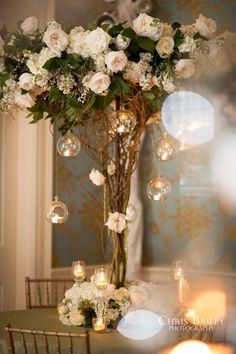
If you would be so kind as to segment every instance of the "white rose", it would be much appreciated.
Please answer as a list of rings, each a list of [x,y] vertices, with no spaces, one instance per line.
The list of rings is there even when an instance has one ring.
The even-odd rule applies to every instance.
[[[102,72],[98,72],[93,75],[88,77],[89,78],[85,77],[83,81],[84,86],[90,89],[97,94],[101,94],[108,89],[108,88],[110,84],[110,77]]]
[[[163,23],[163,31],[162,36],[165,37],[163,36],[173,37],[174,35],[174,31],[172,27],[172,26],[167,23]]]
[[[21,27],[22,30],[24,35],[28,35],[32,34],[37,30],[38,26],[38,19],[34,16],[32,16],[27,18],[22,22]]]
[[[68,44],[68,35],[61,29],[60,25],[56,26],[55,25],[53,26],[49,26],[45,33],[44,32],[43,40],[50,49],[59,57],[60,57],[62,52],[67,48]]]
[[[126,37],[121,35],[120,33],[115,39],[115,44],[117,48],[117,49],[122,50],[126,50],[129,45],[131,41],[130,39]]]
[[[107,221],[105,224],[109,229],[114,231],[118,233],[122,233],[123,230],[127,228],[126,217],[127,216],[123,214],[118,212],[113,212],[115,213],[109,213],[109,216]]]
[[[25,108],[29,108],[33,106],[35,102],[29,93],[25,94],[22,94],[18,92],[15,96],[15,103],[19,108],[23,109]]]
[[[156,49],[158,53],[161,58],[164,58],[170,55],[173,51],[175,43],[174,42],[173,38],[172,38],[168,36],[163,36],[165,37],[161,37],[159,41],[157,42]]]
[[[106,177],[99,171],[93,168],[90,173],[89,175],[89,179],[97,186],[100,186],[104,184],[105,182]]]
[[[148,37],[156,41],[157,40],[162,36],[163,29],[163,25],[158,18],[154,18],[144,13],[141,13],[133,22],[133,28],[137,35],[140,36]]]
[[[128,298],[129,296],[129,292],[126,288],[122,287],[116,290],[115,291],[114,296],[117,301],[122,301],[124,298]]]
[[[35,85],[34,84],[34,76],[32,74],[28,73],[23,73],[19,78],[19,84],[20,88],[24,89],[25,90],[29,91],[33,89]]]
[[[107,171],[110,176],[114,175],[116,171],[116,167],[114,162],[112,161],[111,161],[107,168]]]
[[[117,73],[118,71],[122,71],[125,67],[127,63],[127,57],[123,51],[112,51],[105,55],[105,63],[110,71]]]
[[[0,37],[0,55],[1,57],[4,53],[4,42],[1,36]]]
[[[184,41],[180,46],[179,44],[178,50],[181,52],[192,52],[194,51],[196,47],[196,43],[194,39],[191,37],[187,35],[186,35],[184,39]]]
[[[92,54],[95,55],[96,55],[102,52],[106,49],[107,49],[111,39],[110,35],[101,28],[98,27],[97,29],[90,32],[86,37],[86,42],[87,46]]]
[[[197,20],[196,21],[196,27],[200,34],[201,35],[207,38],[211,38],[215,33],[217,29],[217,25],[215,21],[210,18],[207,18],[201,14],[200,14]]]
[[[83,323],[85,319],[85,317],[79,312],[81,311],[76,310],[72,310],[69,315],[69,318],[72,326],[81,326]]]
[[[175,72],[176,72],[178,77],[182,79],[187,79],[191,77],[194,74],[195,70],[195,65],[193,60],[191,59],[180,59],[175,66]]]

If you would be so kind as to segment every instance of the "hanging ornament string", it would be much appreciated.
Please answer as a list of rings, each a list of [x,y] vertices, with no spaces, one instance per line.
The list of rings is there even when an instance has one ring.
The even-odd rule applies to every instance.
[[[57,120],[55,124],[55,129],[53,133],[53,143],[54,155],[53,153],[54,161],[54,174],[53,172],[54,180],[54,186],[55,184],[54,192],[55,198],[54,196],[54,201],[51,202],[46,210],[46,217],[47,221],[53,224],[61,224],[65,222],[67,220],[68,216],[68,210],[65,204],[59,201],[59,199],[57,195],[58,189],[58,166],[57,153],[56,146],[57,126]]]

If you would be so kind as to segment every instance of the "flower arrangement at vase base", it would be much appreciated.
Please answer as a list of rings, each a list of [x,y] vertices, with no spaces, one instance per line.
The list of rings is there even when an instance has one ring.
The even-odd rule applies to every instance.
[[[63,300],[58,307],[59,319],[64,325],[71,326],[78,326],[93,327],[95,331],[99,333],[99,327],[103,333],[107,327],[115,328],[120,318],[127,314],[129,312],[140,308],[147,309],[160,314],[164,314],[168,313],[174,304],[172,295],[166,296],[166,287],[162,285],[158,285],[141,281],[136,281],[126,284],[126,287],[122,287],[116,290],[114,284],[109,284],[101,297],[93,280],[89,282],[76,283],[69,289],[66,292]],[[97,323],[98,331],[94,328],[95,319],[100,319],[104,318],[104,323]]]

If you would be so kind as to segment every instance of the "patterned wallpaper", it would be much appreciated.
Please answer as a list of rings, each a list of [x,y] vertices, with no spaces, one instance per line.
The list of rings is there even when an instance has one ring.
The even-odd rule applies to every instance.
[[[141,158],[140,169],[140,187],[144,209],[143,265],[169,265],[174,259],[183,258],[193,267],[201,267],[213,269],[236,270],[236,218],[230,217],[223,213],[214,197],[210,178],[209,161],[210,145],[180,152],[175,160],[167,162],[158,161],[153,151],[150,134],[147,130]],[[88,174],[93,164],[83,150],[76,158],[69,159],[57,157],[58,193],[62,200],[68,205],[70,216],[66,224],[53,226],[53,267],[61,267],[70,266],[73,260],[80,258],[84,259],[88,265],[104,262],[104,255],[109,254],[109,240],[106,240],[103,250],[100,239],[101,199],[100,190],[95,188],[88,179]],[[236,10],[235,0],[224,1],[220,0],[157,0],[155,4],[155,14],[163,20],[190,23],[201,13],[216,19],[221,30],[228,29],[236,32],[236,25],[234,17]],[[172,182],[172,191],[168,200],[163,203],[153,202],[148,199],[146,193],[146,185],[158,170]],[[226,84],[222,83],[222,93]],[[63,17],[59,10],[58,17]]]

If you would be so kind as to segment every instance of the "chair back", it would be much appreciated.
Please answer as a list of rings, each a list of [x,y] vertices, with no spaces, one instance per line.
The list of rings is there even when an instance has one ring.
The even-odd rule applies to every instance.
[[[64,298],[65,291],[73,285],[74,281],[71,279],[31,279],[26,276],[25,281],[26,309],[39,308],[53,308],[57,307],[58,303]]]
[[[62,354],[66,353],[71,354],[79,353],[84,354],[91,354],[90,347],[90,339],[89,332],[85,330],[79,333],[70,333],[52,332],[36,330],[14,328],[13,329],[9,323],[5,328],[7,333],[8,343],[8,354],[15,354],[19,352],[26,354],[33,353],[37,354],[42,353],[48,354],[53,353]]]

